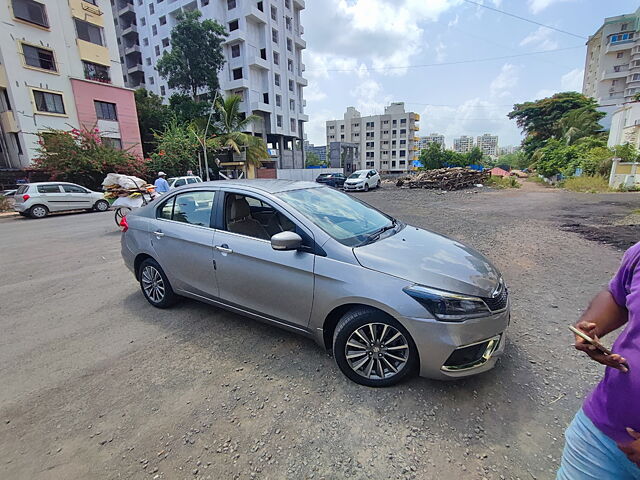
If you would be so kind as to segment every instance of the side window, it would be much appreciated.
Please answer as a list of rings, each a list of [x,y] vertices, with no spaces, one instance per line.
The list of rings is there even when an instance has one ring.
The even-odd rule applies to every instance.
[[[158,208],[157,217],[158,218],[207,227],[211,225],[211,214],[215,192],[211,191],[195,191],[193,192],[187,192],[177,195]]]
[[[175,187],[179,187],[184,185],[186,184],[186,180],[184,179],[177,179],[173,186]]]
[[[59,185],[38,185],[37,189],[39,193],[60,193],[60,190]]]
[[[63,189],[66,193],[86,193],[88,192],[84,189],[78,186],[72,185],[62,185]]]
[[[187,181],[189,184],[198,183],[198,179],[193,177],[191,177],[187,179]]]
[[[225,202],[225,216],[224,227],[227,231],[265,240],[269,239],[274,235],[283,231],[296,231],[296,226],[291,220],[267,203],[254,197],[238,194],[231,193],[226,195]]]

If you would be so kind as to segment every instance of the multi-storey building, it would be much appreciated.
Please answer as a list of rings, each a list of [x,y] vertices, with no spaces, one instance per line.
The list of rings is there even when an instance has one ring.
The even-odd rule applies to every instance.
[[[411,169],[412,160],[418,160],[418,138],[416,134],[420,117],[416,112],[405,112],[404,103],[398,102],[386,107],[383,115],[377,115],[362,117],[354,107],[348,107],[343,120],[332,120],[326,122],[327,145],[337,142],[342,142],[359,144],[360,159],[353,163],[353,170],[359,169],[374,168],[384,172],[405,172]]]
[[[481,136],[477,136],[476,146],[482,151],[483,155],[487,155],[493,157],[497,157],[498,153],[498,136],[494,136],[486,133]]]
[[[520,146],[507,145],[509,146],[499,147],[498,146],[497,152],[498,150],[498,155],[502,155],[511,154],[518,152],[520,150]]]
[[[121,55],[126,71],[126,83],[131,86],[142,86],[166,99],[175,92],[169,90],[165,79],[160,77],[156,69],[157,62],[164,52],[170,50],[170,34],[180,12],[197,8],[202,14],[201,19],[214,19],[226,28],[229,34],[224,42],[223,51],[226,62],[219,75],[221,93],[226,96],[234,94],[242,97],[241,111],[246,115],[256,115],[261,119],[252,125],[251,132],[265,139],[273,161],[278,168],[304,168],[303,142],[304,124],[309,118],[304,112],[303,89],[308,83],[303,74],[302,52],[307,46],[302,36],[304,31],[300,21],[300,13],[305,7],[304,0],[182,0],[137,0],[131,5],[132,0],[113,0],[118,7],[116,20],[119,24]]]
[[[454,138],[453,143],[453,147],[454,151],[461,153],[468,153],[473,149],[474,145],[474,141],[473,137],[464,135],[457,138]]]
[[[631,99],[640,89],[640,8],[633,13],[605,18],[603,25],[587,40],[587,50],[583,86],[583,94],[594,98],[608,114],[614,111],[618,106]],[[610,117],[603,123],[608,124]]]
[[[304,148],[305,154],[313,153],[318,156],[318,159],[322,162],[326,162],[327,158],[327,146],[325,145],[321,146],[317,146],[306,141],[304,143]]]
[[[444,149],[445,147],[445,136],[437,133],[432,133],[427,136],[420,136],[418,142],[417,141],[418,153],[423,149],[427,149],[429,145],[435,143],[439,145]]]
[[[14,168],[26,167],[37,155],[38,133],[49,128],[68,130],[74,127],[98,128],[106,141],[141,155],[140,137],[133,91],[124,87],[109,2],[103,1],[70,0],[63,2],[56,0],[3,0],[0,10],[0,154],[0,166]]]

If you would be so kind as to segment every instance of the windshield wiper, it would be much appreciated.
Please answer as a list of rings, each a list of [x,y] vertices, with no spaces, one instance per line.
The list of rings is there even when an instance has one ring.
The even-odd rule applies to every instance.
[[[383,233],[389,230],[394,229],[397,225],[397,221],[394,219],[392,219],[392,223],[375,231],[368,234],[366,239],[360,244],[357,246],[362,246],[376,241]]]

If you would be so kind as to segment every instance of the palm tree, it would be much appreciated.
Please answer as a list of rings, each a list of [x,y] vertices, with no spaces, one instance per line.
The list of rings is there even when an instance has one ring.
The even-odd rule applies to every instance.
[[[565,140],[567,145],[571,145],[577,140],[584,137],[591,136],[602,130],[598,122],[599,117],[598,112],[590,110],[587,108],[580,108],[566,113],[558,122],[558,124],[556,136]]]
[[[260,138],[245,132],[252,123],[260,119],[258,115],[252,115],[245,117],[240,113],[239,105],[242,100],[240,96],[232,95],[226,98],[218,100],[215,106],[219,116],[219,120],[216,124],[220,141],[223,146],[229,148],[238,154],[244,149],[247,162],[257,167],[261,167],[261,161],[269,158],[264,141]]]

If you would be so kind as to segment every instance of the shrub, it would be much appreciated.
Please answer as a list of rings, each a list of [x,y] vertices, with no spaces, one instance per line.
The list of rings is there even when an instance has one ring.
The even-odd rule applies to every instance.
[[[0,212],[10,211],[11,209],[11,205],[9,201],[9,199],[2,195],[0,195]]]
[[[491,176],[485,181],[485,185],[488,186],[501,189],[506,188],[520,188],[520,184],[515,177],[509,176],[510,177],[505,177]]]
[[[599,176],[581,176],[579,177],[574,177],[566,179],[561,186],[568,190],[576,192],[591,193],[598,193],[610,191],[608,181],[605,177]]]

